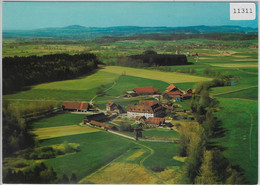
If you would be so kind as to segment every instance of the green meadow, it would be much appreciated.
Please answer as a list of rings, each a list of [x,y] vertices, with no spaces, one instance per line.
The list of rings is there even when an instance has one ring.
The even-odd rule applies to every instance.
[[[96,132],[94,133],[80,134],[76,135],[61,137],[54,138],[42,141],[40,146],[46,146],[60,144],[66,141],[70,143],[75,143],[80,144],[79,148],[81,148],[79,152],[50,159],[44,161],[47,165],[52,166],[59,176],[62,176],[63,173],[69,176],[73,173],[77,174],[77,177],[79,180],[88,174],[93,172],[107,163],[118,157],[118,156],[127,151],[130,146],[130,141],[126,139],[120,138],[119,136],[115,136],[105,132]]]
[[[258,176],[257,177],[258,151],[258,102],[234,99],[224,98],[217,98],[220,102],[221,110],[216,113],[217,118],[222,121],[223,127],[226,131],[224,137],[214,140],[219,146],[224,148],[223,155],[228,158],[232,165],[239,165],[243,169],[245,174],[247,178],[252,184],[256,184]]]
[[[53,127],[59,126],[72,125],[77,125],[82,122],[83,118],[87,115],[85,114],[80,114],[67,113],[63,114],[58,114],[54,116],[47,118],[41,119],[33,123],[32,125],[34,129],[40,128]]]
[[[151,138],[155,139],[170,138],[177,138],[179,137],[179,133],[173,130],[165,129],[157,128],[159,129],[148,129],[146,130],[142,133],[143,137]]]

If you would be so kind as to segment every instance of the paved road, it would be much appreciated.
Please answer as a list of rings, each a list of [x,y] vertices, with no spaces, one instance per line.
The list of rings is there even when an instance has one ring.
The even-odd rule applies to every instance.
[[[130,136],[117,132],[109,130],[108,131],[108,132],[121,136],[132,140],[136,140],[135,137]]]
[[[132,136],[125,135],[125,134],[109,130],[108,131],[108,132],[121,136],[132,140],[136,140],[136,138]],[[176,143],[176,141],[168,140],[155,140],[145,139],[139,138],[138,140],[142,141],[155,142],[163,142]]]

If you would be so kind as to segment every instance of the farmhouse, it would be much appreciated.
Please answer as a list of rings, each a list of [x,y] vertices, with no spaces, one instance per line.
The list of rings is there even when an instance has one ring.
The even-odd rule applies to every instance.
[[[103,123],[92,120],[91,122],[90,120],[90,125],[101,128],[106,130],[114,128],[112,127],[114,126],[107,124]]]
[[[84,102],[63,102],[62,106],[63,110],[69,111],[82,112],[87,112],[89,110],[90,106],[88,103]]]
[[[154,87],[135,87],[133,91],[138,95],[146,95],[155,94],[159,92],[159,90],[157,89],[152,88]]]
[[[106,108],[107,113],[108,112],[123,113],[124,112],[123,108],[119,105],[115,104],[115,103],[110,101],[110,102],[107,103]]]
[[[186,91],[183,91],[178,88],[178,87],[173,84],[171,84],[167,87],[166,91],[162,93],[163,98],[164,97],[167,96],[173,98],[174,103],[175,102],[179,102],[185,99],[188,99],[192,97],[193,93],[191,89],[190,88]]]
[[[165,124],[165,119],[164,118],[156,117],[150,118],[152,117],[148,118],[146,121],[146,124],[150,126],[157,126],[155,127],[161,126]]]
[[[94,114],[86,116],[83,121],[85,122],[83,123],[90,123],[92,121],[103,121],[107,119],[107,116],[103,113],[97,113],[99,114]]]
[[[186,99],[190,99],[192,97],[193,93],[192,89],[189,88],[188,90],[184,91],[184,95],[183,93],[182,98],[184,101]]]
[[[128,117],[145,116],[146,118],[153,117],[161,116],[164,112],[164,110],[163,108],[158,102],[154,101],[140,100],[138,105],[128,105],[127,114]]]

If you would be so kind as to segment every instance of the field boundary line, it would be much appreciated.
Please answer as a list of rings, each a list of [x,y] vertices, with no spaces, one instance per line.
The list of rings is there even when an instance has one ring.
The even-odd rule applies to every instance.
[[[136,140],[134,137],[130,136],[117,132],[109,130],[107,131],[109,132],[116,135],[129,139],[134,140]]]
[[[151,148],[145,145],[139,143],[135,141],[134,143],[138,144],[136,145],[140,145],[140,146],[145,148],[149,150],[150,152],[150,154],[146,156],[139,162],[140,166],[144,168],[150,175],[154,177],[158,180],[160,180],[163,184],[167,184],[164,182],[165,181],[160,178],[149,169],[145,167],[143,163],[144,163],[144,161],[148,159],[148,158],[154,154],[154,150]]]
[[[87,176],[83,178],[79,181],[78,182],[78,183],[82,183],[83,180],[91,177],[95,174],[99,172],[100,171],[101,171],[107,167],[116,160],[123,155],[129,151],[131,149],[129,149],[125,151],[117,157],[103,166],[102,166],[92,173]]]
[[[141,160],[139,164],[140,164],[140,166],[144,168],[149,174],[159,180],[165,184],[166,184],[163,180],[156,175],[147,168],[145,167],[143,163],[144,163],[144,161],[154,154],[154,150],[151,148],[142,144],[138,143],[135,138],[130,136],[125,135],[120,133],[108,130],[108,132],[118,135],[122,137],[126,137],[124,138],[135,140],[135,141],[132,142],[140,146],[149,150],[150,152],[150,154],[145,157]],[[139,141],[143,141],[145,140],[141,140]],[[148,140],[148,142],[152,142],[150,141]]]
[[[251,119],[250,121],[251,121],[250,125],[249,140],[249,150],[250,160],[252,158],[251,154],[252,156],[252,136],[253,122],[254,118],[251,112],[247,110],[245,111],[250,115]]]
[[[114,81],[112,85],[112,86],[105,90],[103,91],[105,92],[109,91],[111,89],[116,85],[116,81]],[[88,102],[91,104],[93,104],[93,100],[98,96],[96,95]]]
[[[245,101],[258,102],[258,100],[247,99],[243,98],[229,98],[232,99]]]
[[[221,95],[228,94],[241,91],[244,90],[245,90],[253,88],[258,87],[257,84],[256,86],[252,86],[245,88],[232,91],[222,93],[214,94],[213,95],[213,96],[217,96]]]
[[[249,72],[242,70],[238,68],[236,68],[237,70],[244,73],[257,75],[259,74],[254,72]]]

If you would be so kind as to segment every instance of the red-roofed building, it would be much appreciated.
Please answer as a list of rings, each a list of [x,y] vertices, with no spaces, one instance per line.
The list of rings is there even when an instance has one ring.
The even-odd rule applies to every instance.
[[[157,89],[152,88],[154,87],[135,87],[133,91],[138,95],[151,94],[155,94],[159,92],[159,90]]]
[[[185,90],[185,92],[182,96],[182,97],[185,101],[185,99],[190,99],[192,97],[193,93],[192,89],[189,88],[186,92]]]
[[[91,120],[89,124],[93,126],[101,128],[106,130],[114,128],[112,127],[114,126],[107,124],[96,121],[92,120],[92,122]]]
[[[128,117],[145,116],[146,118],[159,116],[163,114],[163,107],[158,103],[154,101],[140,101],[141,104],[137,105],[128,105],[127,114]]]
[[[183,94],[184,94],[182,90],[181,90],[176,86],[174,84],[170,84],[166,89],[167,90],[163,93],[162,94],[163,97],[168,99],[168,97],[174,98],[173,99],[173,101],[176,102],[180,102],[182,99]]]
[[[158,126],[156,127],[161,126],[165,124],[165,119],[164,118],[156,117],[150,118],[152,117],[148,118],[146,121],[146,124],[152,126]]]
[[[151,106],[159,102],[156,101],[150,100],[139,100],[139,105],[142,105]]]
[[[88,111],[90,107],[89,103],[83,102],[63,102],[62,106],[63,110],[71,111],[80,112],[86,112]]]
[[[167,88],[167,92],[175,91],[176,90],[180,90],[177,88],[178,87],[173,84],[170,84]]]

